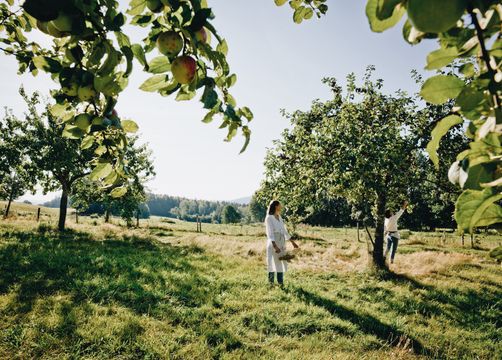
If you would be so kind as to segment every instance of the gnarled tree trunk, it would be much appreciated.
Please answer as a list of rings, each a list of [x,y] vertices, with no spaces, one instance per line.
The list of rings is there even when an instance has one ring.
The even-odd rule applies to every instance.
[[[4,218],[5,220],[8,217],[12,201],[13,201],[14,195],[14,185],[12,185],[11,190],[9,197],[7,206],[5,211]]]
[[[381,269],[385,267],[385,261],[383,256],[384,252],[384,222],[386,203],[387,201],[385,192],[383,192],[378,194],[377,201],[377,213],[375,233],[374,240],[374,247],[372,257],[374,266]]]
[[[58,230],[60,231],[64,231],[65,229],[65,224],[67,212],[68,198],[68,191],[67,186],[63,186],[62,194],[61,197],[59,215],[58,226]]]

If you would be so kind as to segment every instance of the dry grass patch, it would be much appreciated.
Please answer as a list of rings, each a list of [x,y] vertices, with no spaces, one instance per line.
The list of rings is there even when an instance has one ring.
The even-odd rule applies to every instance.
[[[479,263],[479,259],[471,255],[459,253],[450,253],[430,251],[423,251],[405,255],[397,255],[395,263],[392,268],[399,273],[404,273],[413,276],[424,276],[445,271],[454,266],[466,264],[470,264]]]

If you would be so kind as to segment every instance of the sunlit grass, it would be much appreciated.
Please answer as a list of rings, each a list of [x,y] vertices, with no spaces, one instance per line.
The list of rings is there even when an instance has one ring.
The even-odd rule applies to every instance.
[[[0,222],[0,358],[91,359],[205,359],[215,358],[274,359],[496,359],[501,357],[502,275],[501,266],[488,256],[488,250],[498,245],[500,238],[493,235],[478,235],[478,249],[471,249],[468,240],[463,248],[457,235],[410,233],[408,239],[402,241],[391,274],[377,276],[368,272],[365,235],[357,242],[355,229],[326,229],[300,226],[298,230],[302,250],[286,275],[286,289],[270,288],[266,285],[264,233],[261,225],[225,225],[203,224],[203,233],[197,233],[195,224],[169,219],[154,218],[141,221],[140,228],[127,228],[116,218],[112,224],[103,224],[101,219],[81,217],[78,224],[69,216],[68,231],[60,234],[53,230],[57,212],[51,212],[52,218],[36,223],[28,214]]]

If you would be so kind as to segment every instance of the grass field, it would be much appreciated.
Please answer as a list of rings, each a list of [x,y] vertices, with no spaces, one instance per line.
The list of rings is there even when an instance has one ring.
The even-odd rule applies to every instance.
[[[203,224],[203,233],[195,233],[195,224],[157,218],[142,220],[140,229],[129,229],[117,224],[103,224],[101,219],[80,218],[79,225],[69,216],[69,231],[61,234],[54,231],[57,212],[44,209],[41,223],[34,221],[34,207],[15,204],[13,218],[0,221],[0,359],[382,359],[502,359],[502,267],[487,255],[502,239],[494,235],[477,235],[476,248],[471,249],[469,240],[461,247],[459,237],[452,234],[410,233],[401,243],[392,274],[375,276],[367,271],[366,242],[357,242],[355,229],[299,228],[301,253],[291,264],[284,289],[267,287],[264,260],[264,231],[261,225],[232,226]]]

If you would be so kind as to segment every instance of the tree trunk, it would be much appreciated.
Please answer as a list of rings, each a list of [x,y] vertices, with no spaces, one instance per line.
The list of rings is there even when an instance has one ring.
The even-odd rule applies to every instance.
[[[14,195],[14,185],[13,187],[12,185],[11,190],[9,197],[7,206],[5,211],[4,218],[5,220],[8,217],[12,201],[13,201]]]
[[[65,224],[67,212],[68,198],[68,190],[66,186],[63,186],[63,189],[61,197],[59,215],[58,226],[58,230],[60,231],[64,231],[65,229]]]
[[[383,255],[384,251],[384,222],[386,203],[386,197],[385,193],[380,193],[382,194],[378,194],[377,203],[377,213],[375,233],[374,240],[374,245],[372,257],[373,257],[373,265],[380,269],[385,267],[385,263]]]
[[[110,217],[110,210],[108,209],[106,209],[105,214],[105,223],[109,223]]]

